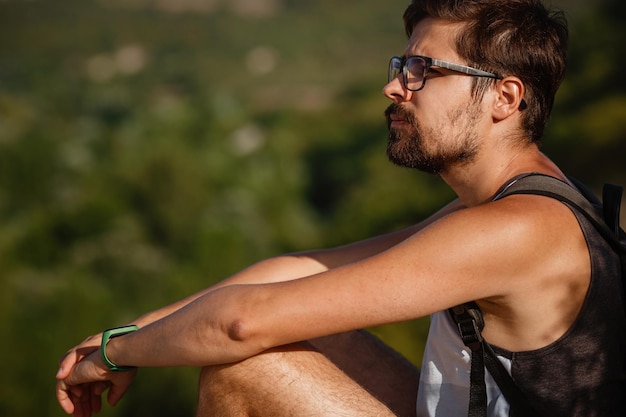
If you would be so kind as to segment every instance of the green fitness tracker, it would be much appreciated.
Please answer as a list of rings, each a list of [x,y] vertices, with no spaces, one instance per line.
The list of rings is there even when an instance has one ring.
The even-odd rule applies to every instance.
[[[130,333],[139,330],[138,326],[134,325],[130,325],[126,326],[104,330],[101,343],[101,357],[103,361],[110,371],[127,371],[131,370],[135,368],[134,366],[119,366],[115,364],[109,360],[106,354],[106,346],[110,339]]]

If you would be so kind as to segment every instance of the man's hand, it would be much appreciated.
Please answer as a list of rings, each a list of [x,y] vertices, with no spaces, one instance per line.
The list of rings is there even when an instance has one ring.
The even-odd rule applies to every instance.
[[[56,376],[57,380],[56,394],[58,402],[66,413],[72,414],[76,417],[89,417],[101,410],[101,396],[107,389],[109,390],[107,398],[108,403],[113,406],[120,400],[130,385],[138,370],[133,370],[125,372],[111,372],[101,360],[98,346],[101,335],[90,337],[78,346],[72,349],[62,358],[60,368]]]

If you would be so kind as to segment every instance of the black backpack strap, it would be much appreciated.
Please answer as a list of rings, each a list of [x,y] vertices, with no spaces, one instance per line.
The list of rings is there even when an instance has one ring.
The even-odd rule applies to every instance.
[[[487,399],[484,368],[488,370],[512,408],[510,416],[537,417],[543,416],[533,408],[528,401],[526,396],[516,384],[489,344],[482,337],[481,332],[484,326],[482,313],[475,301],[448,309],[448,314],[457,325],[459,333],[463,342],[471,351],[470,388],[470,397],[468,413],[468,417],[487,417]]]
[[[572,182],[581,194],[597,208],[601,207],[604,221],[607,226],[614,234],[616,238],[622,242],[621,245],[624,246],[624,237],[623,232],[620,227],[620,215],[621,203],[623,192],[623,187],[615,184],[605,183],[603,187],[602,198],[602,202],[599,201],[594,193],[586,185],[574,178],[567,178]]]
[[[481,334],[484,324],[481,312],[476,303],[472,302],[461,305],[449,309],[448,312],[453,320],[456,324],[460,335],[463,342],[471,351],[470,390],[468,417],[487,417],[486,411],[487,397],[486,391],[484,366],[485,348],[485,344]]]
[[[607,225],[619,240],[621,238],[620,233],[620,214],[621,202],[623,191],[623,187],[613,184],[605,184],[603,188],[603,212],[605,221]]]

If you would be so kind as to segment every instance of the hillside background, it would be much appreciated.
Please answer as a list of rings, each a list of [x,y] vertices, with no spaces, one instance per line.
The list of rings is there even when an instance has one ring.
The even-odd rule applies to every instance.
[[[0,375],[0,416],[63,416],[54,398],[54,377],[60,355],[86,336],[119,324],[207,286],[256,261],[282,252],[337,245],[418,222],[453,196],[438,178],[392,166],[385,157],[386,131],[382,114],[388,103],[381,93],[389,55],[401,53],[406,43],[400,17],[408,0],[309,1],[299,0],[0,0],[0,319],[2,371]],[[626,4],[619,0],[554,2],[568,12],[571,31],[571,64],[544,141],[544,150],[572,174],[598,190],[604,181],[626,184],[626,90],[625,86]],[[197,369],[143,369],[127,396],[116,409],[105,406],[102,416],[168,417],[193,415]],[[418,364],[428,321],[422,320],[373,330]]]

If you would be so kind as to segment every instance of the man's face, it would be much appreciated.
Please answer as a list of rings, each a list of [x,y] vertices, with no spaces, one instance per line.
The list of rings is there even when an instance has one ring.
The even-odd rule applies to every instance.
[[[473,78],[443,69],[433,68],[426,76],[427,82],[422,90],[414,92],[409,91],[404,87],[401,76],[386,85],[383,93],[394,101],[385,112],[389,131],[389,139],[387,153],[390,160],[398,165],[422,170],[426,172],[439,174],[446,171],[452,166],[471,162],[477,154],[480,144],[480,129],[483,113],[479,102],[472,97],[471,89]],[[463,63],[455,51],[453,41],[459,25],[447,23],[427,18],[416,25],[405,52],[405,56],[422,55],[458,63]]]

